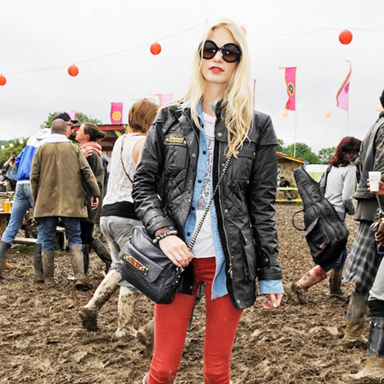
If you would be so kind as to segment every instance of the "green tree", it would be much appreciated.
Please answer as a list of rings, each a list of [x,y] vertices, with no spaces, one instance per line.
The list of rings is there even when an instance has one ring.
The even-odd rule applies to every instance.
[[[17,157],[23,149],[26,144],[28,140],[28,138],[17,138],[8,141],[2,142],[1,146],[0,147],[0,168],[2,169],[4,164],[9,158],[11,154],[13,154]]]
[[[89,122],[95,124],[102,124],[102,121],[96,118],[92,118],[91,116],[87,116],[87,115],[81,112],[77,112],[77,116],[78,124],[81,124],[85,122]],[[60,112],[55,112],[49,114],[47,119],[44,123],[40,125],[41,128],[50,127],[54,116]]]
[[[316,164],[320,161],[319,160],[318,156],[313,152],[309,146],[303,143],[296,143],[296,152],[295,154],[294,148],[294,144],[291,144],[284,149],[284,153],[288,155],[298,157],[296,158],[301,158],[308,162],[310,164]]]
[[[284,153],[284,141],[280,139],[278,139],[278,143],[279,143],[277,147],[276,146],[276,151],[282,153]]]
[[[324,164],[329,164],[329,162],[335,151],[335,147],[332,147],[328,148],[324,148],[319,151],[319,156],[318,154],[319,159],[319,163]]]

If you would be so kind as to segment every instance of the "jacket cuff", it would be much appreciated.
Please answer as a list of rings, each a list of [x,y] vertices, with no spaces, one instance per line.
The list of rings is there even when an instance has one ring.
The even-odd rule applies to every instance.
[[[151,238],[155,238],[155,234],[158,229],[171,226],[175,226],[175,225],[172,219],[171,219],[167,216],[163,214],[162,216],[157,216],[155,217],[146,224],[145,225],[148,234]]]
[[[278,266],[269,266],[271,267],[267,267],[259,268],[257,271],[257,275],[259,280],[281,280],[282,278],[282,271],[280,267]]]

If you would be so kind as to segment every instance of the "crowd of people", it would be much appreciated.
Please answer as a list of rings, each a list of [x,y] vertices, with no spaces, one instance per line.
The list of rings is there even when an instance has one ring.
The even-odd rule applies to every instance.
[[[205,383],[230,384],[230,359],[236,332],[243,310],[255,303],[257,280],[260,294],[268,296],[261,307],[270,311],[279,307],[284,293],[281,270],[278,260],[278,246],[274,207],[277,176],[276,147],[278,143],[270,117],[260,112],[254,112],[248,78],[250,68],[248,47],[243,30],[229,20],[222,20],[207,29],[194,53],[193,69],[185,96],[162,109],[146,99],[136,102],[129,111],[129,130],[115,142],[109,166],[109,177],[106,194],[104,184],[105,170],[99,141],[104,135],[95,124],[83,123],[74,135],[74,122],[65,111],[54,116],[50,129],[42,129],[30,139],[19,156],[9,160],[7,166],[18,169],[14,205],[8,226],[0,242],[0,275],[13,240],[20,228],[27,208],[33,207],[38,226],[38,236],[34,254],[35,282],[54,287],[54,256],[57,223],[64,225],[77,289],[93,289],[87,276],[90,249],[94,250],[105,264],[106,275],[87,304],[78,310],[82,326],[89,331],[98,331],[97,313],[119,287],[117,337],[129,335],[154,340],[152,360],[148,373],[143,372],[143,384],[173,383],[178,370],[199,285],[205,285],[206,311],[203,375]],[[321,183],[327,197],[344,223],[346,214],[354,215],[359,224],[344,278],[355,284],[356,289],[349,299],[344,343],[364,342],[369,346],[365,366],[358,374],[343,379],[384,378],[384,262],[378,249],[384,242],[384,184],[380,182],[380,190],[374,194],[369,191],[368,170],[384,171],[384,112],[362,141],[352,137],[341,139]],[[134,303],[141,293],[132,284],[121,279],[119,253],[137,225],[144,225],[148,233],[159,245],[164,254],[177,266],[183,268],[182,282],[171,304],[155,304],[155,316],[142,329],[136,330],[132,325]],[[315,267],[291,285],[291,294],[304,303],[309,287],[325,279],[330,270],[330,295],[345,299],[341,286],[343,270],[348,253],[346,248],[330,265]],[[362,335],[368,306],[372,315],[369,340]],[[94,223],[98,223],[110,251],[93,235]],[[200,231],[192,250],[187,247],[197,226]],[[290,187],[283,177],[280,186]],[[357,180],[358,184],[355,207],[354,197]],[[377,221],[375,234],[370,228]],[[380,100],[384,108],[384,91]]]

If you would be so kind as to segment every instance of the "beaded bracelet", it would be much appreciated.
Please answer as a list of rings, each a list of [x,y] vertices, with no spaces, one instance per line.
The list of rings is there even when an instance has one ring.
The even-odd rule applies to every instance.
[[[175,230],[169,230],[165,231],[158,235],[153,239],[153,243],[155,244],[157,243],[164,238],[168,236],[175,235],[179,234],[178,233],[178,231],[174,229]]]

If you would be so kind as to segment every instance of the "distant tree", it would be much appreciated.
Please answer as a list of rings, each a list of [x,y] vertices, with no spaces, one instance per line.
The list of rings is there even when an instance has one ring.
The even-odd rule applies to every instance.
[[[92,118],[91,116],[87,116],[87,115],[81,112],[77,112],[77,119],[79,124],[81,124],[85,122],[89,122],[95,124],[102,124],[102,121],[96,118]],[[41,128],[50,127],[54,116],[60,112],[55,112],[49,114],[47,119],[44,123],[40,125]]]
[[[331,147],[329,148],[324,148],[319,151],[319,155],[318,156],[320,165],[321,164],[329,164],[329,162],[335,151],[335,147]]]
[[[284,141],[280,139],[278,139],[278,143],[279,143],[277,147],[276,146],[276,151],[279,152],[284,153]]]
[[[318,156],[313,152],[309,146],[303,143],[296,143],[296,152],[294,155],[294,144],[291,144],[284,149],[284,153],[291,156],[295,156],[295,157],[304,159],[306,161],[311,164],[316,164],[320,161],[319,160]]]
[[[0,166],[1,170],[3,168],[3,164],[8,160],[11,154],[13,154],[17,157],[23,149],[28,140],[28,138],[18,138],[3,142],[2,141],[0,148]]]

